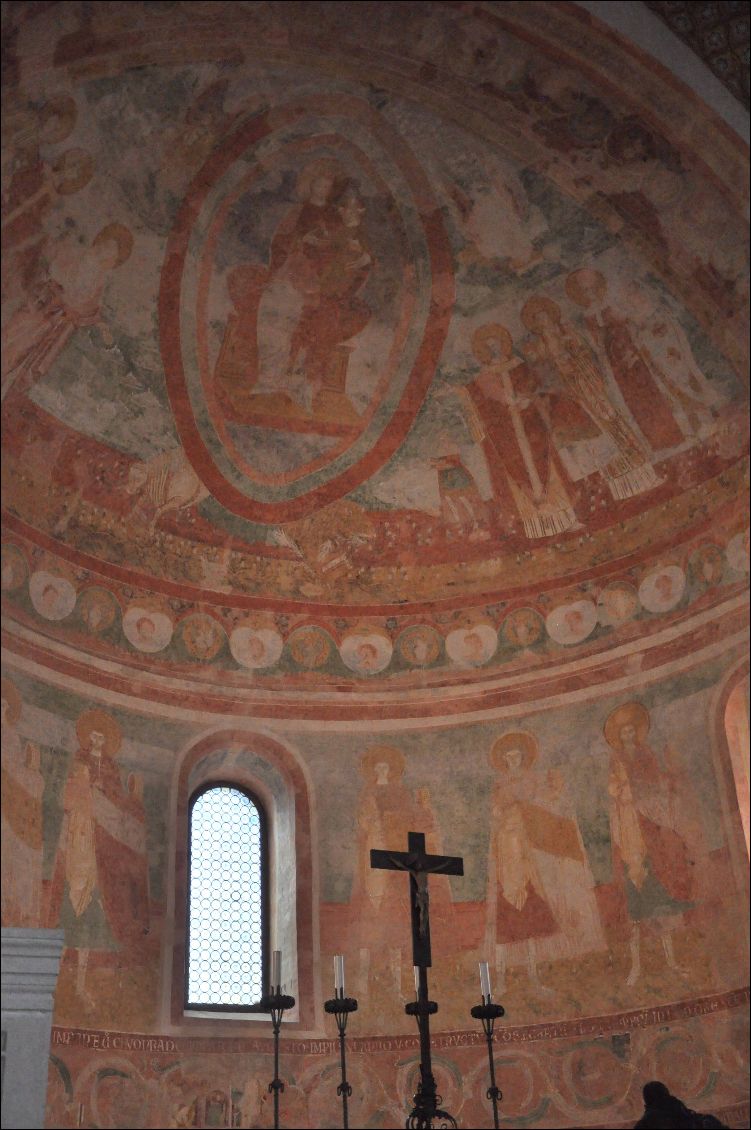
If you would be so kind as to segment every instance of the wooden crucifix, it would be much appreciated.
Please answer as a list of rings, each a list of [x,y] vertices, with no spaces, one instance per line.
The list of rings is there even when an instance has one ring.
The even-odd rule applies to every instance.
[[[425,837],[424,833],[408,832],[408,852],[399,852],[384,850],[370,850],[370,868],[397,870],[409,873],[413,952],[413,965],[423,968],[432,966],[430,936],[428,878],[430,874],[463,875],[463,858],[427,854],[425,850]]]

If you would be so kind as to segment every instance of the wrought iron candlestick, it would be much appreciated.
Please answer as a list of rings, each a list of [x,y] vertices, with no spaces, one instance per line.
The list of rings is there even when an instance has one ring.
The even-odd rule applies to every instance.
[[[499,1130],[498,1104],[503,1098],[502,1093],[496,1085],[493,1050],[492,1046],[495,1021],[504,1015],[505,1009],[500,1005],[493,1003],[490,994],[482,996],[483,1004],[471,1008],[471,1016],[475,1019],[481,1019],[487,1043],[490,1079],[491,1084],[486,1093],[486,1097],[492,1101],[493,1109],[494,1126],[495,1130]]]
[[[430,1040],[429,1017],[438,1011],[438,1004],[428,999],[427,967],[415,967],[419,972],[417,1000],[406,1005],[405,1012],[416,1019],[420,1037],[420,1080],[414,1099],[414,1106],[405,1124],[406,1130],[431,1130],[434,1126],[450,1128],[456,1128],[459,1123],[446,1111],[441,1109],[442,1098],[437,1092],[436,1083],[432,1071]]]
[[[269,1012],[271,1016],[274,1039],[274,1078],[268,1086],[268,1091],[273,1094],[274,1122],[274,1130],[279,1130],[279,1094],[285,1090],[283,1081],[279,1078],[279,1039],[283,1013],[295,1006],[295,997],[283,994],[280,985],[272,986],[272,992],[262,998],[261,1004],[264,1010]]]
[[[326,1012],[335,1016],[339,1036],[340,1046],[341,1081],[337,1088],[337,1093],[342,1099],[342,1113],[344,1130],[348,1130],[349,1125],[348,1116],[348,1100],[352,1094],[352,1089],[346,1077],[345,1033],[349,1014],[357,1010],[358,1004],[356,999],[344,996],[344,989],[337,989],[335,997],[324,1002],[324,1008]]]

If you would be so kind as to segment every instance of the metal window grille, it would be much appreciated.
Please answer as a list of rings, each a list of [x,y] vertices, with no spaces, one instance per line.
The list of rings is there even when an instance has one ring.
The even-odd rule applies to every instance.
[[[194,796],[191,803],[189,841],[188,930],[186,982],[186,1007],[193,1009],[244,1010],[258,1007],[265,983],[266,945],[266,833],[263,809],[247,792],[231,785],[219,784],[206,787]]]

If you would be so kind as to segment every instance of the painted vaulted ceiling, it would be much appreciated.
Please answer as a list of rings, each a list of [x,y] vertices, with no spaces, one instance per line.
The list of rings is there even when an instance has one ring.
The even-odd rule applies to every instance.
[[[617,672],[631,650],[719,633],[748,572],[748,525],[740,502],[747,487],[745,155],[736,137],[697,101],[570,4],[320,4],[312,21],[310,4],[10,4],[4,66],[6,127],[3,155],[3,591],[8,645],[38,663],[170,700],[199,690],[227,709],[241,700],[269,713],[408,712],[450,695],[467,710],[582,657],[592,672]]]

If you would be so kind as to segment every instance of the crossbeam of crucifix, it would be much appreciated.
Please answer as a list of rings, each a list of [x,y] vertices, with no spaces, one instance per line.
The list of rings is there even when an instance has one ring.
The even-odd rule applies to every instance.
[[[463,858],[427,854],[425,850],[425,837],[424,833],[408,832],[408,852],[401,852],[373,849],[370,853],[370,868],[403,871],[409,873],[413,953],[413,965],[424,968],[432,966],[430,935],[428,882],[429,874],[463,875]]]

